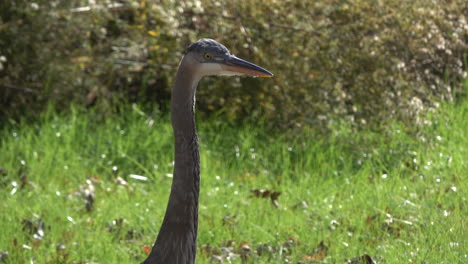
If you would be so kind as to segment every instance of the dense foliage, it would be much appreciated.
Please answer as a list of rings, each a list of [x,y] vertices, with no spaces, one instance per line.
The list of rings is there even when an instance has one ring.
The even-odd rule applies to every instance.
[[[435,106],[442,100],[454,100],[462,91],[462,81],[465,77],[468,31],[465,0],[437,1],[420,0],[412,1],[347,0],[241,1],[193,0],[188,1],[162,0],[85,1],[79,0],[31,1],[0,1],[0,118],[16,116],[28,110],[40,111],[47,101],[63,106],[75,101],[106,110],[123,100],[156,103],[161,111],[165,111],[174,74],[183,51],[189,43],[203,37],[211,37],[225,44],[235,54],[259,64],[275,73],[275,78],[269,80],[244,78],[210,78],[204,81],[198,92],[198,110],[205,114],[220,112],[234,120],[250,117],[275,121],[286,127],[307,125],[326,127],[338,117],[362,125],[391,117],[414,122],[420,113]]]

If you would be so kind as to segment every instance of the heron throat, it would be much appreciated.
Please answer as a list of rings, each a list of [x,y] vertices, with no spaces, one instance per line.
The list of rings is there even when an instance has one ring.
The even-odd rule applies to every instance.
[[[197,234],[198,228],[198,213],[200,178],[200,161],[198,141],[195,122],[195,95],[197,86],[200,79],[194,71],[182,61],[178,70],[172,92],[171,105],[171,120],[173,129],[175,148],[173,181],[172,183],[170,196],[162,225],[156,241],[150,254],[143,264],[165,263],[166,264],[195,264]]]

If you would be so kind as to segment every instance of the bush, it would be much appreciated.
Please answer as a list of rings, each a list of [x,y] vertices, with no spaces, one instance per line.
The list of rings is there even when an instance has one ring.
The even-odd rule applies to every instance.
[[[275,78],[269,80],[245,78],[206,78],[198,92],[198,111],[206,114],[221,112],[232,120],[240,120],[245,118],[266,119],[274,126],[287,127],[301,126],[328,127],[336,120],[348,120],[358,125],[379,123],[382,119],[395,118],[420,124],[419,116],[442,100],[453,100],[462,94],[462,80],[466,78],[466,54],[468,25],[464,13],[464,0],[440,1],[415,0],[371,1],[349,0],[294,1],[256,0],[247,2],[204,0],[178,1],[99,1],[95,4],[85,1],[21,1],[0,2],[0,79],[0,115],[10,117],[19,115],[26,111],[39,112],[47,102],[65,106],[73,101],[109,110],[117,103],[124,101],[156,103],[165,112],[174,75],[183,51],[192,42],[203,37],[211,37],[225,44],[234,54],[257,63],[275,73]]]

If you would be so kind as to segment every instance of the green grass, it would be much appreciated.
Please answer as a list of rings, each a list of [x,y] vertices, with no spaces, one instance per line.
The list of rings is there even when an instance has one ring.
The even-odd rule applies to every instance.
[[[199,120],[202,170],[198,263],[210,263],[211,255],[221,251],[241,253],[240,245],[248,245],[252,251],[246,263],[342,263],[347,259],[367,254],[381,263],[468,263],[466,244],[467,218],[466,198],[468,162],[468,102],[454,106],[449,105],[428,120],[433,121],[418,132],[400,125],[390,125],[382,132],[362,131],[358,133],[341,126],[325,137],[308,130],[294,137],[269,132],[251,125],[236,127],[217,121]],[[0,252],[8,251],[8,257],[0,257],[7,263],[139,263],[146,255],[143,248],[154,241],[164,214],[171,183],[172,163],[172,131],[167,118],[151,118],[134,108],[110,118],[100,118],[88,112],[73,110],[69,115],[57,115],[51,111],[35,122],[6,125],[0,132]],[[268,199],[253,197],[254,188],[281,192],[278,209]],[[93,207],[90,211],[85,207],[84,189],[89,189],[86,180],[96,189]],[[255,252],[260,244],[271,246],[271,251],[258,256]],[[144,175],[149,181],[134,180],[129,174]],[[316,247],[322,240],[328,248],[327,254]],[[120,176],[129,183],[121,186],[115,182]],[[242,263],[238,257],[231,263]],[[215,250],[207,250],[209,244]]]

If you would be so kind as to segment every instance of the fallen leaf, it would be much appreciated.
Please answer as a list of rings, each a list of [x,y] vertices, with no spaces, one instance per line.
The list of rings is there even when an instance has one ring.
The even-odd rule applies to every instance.
[[[222,225],[224,226],[228,225],[232,225],[236,223],[237,217],[237,215],[232,215],[234,216],[228,215],[227,215],[223,217],[222,221]]]
[[[260,256],[267,254],[269,254],[270,255],[273,251],[273,247],[268,244],[261,244],[257,246],[257,255]]]
[[[270,198],[271,201],[273,205],[277,208],[279,207],[278,198],[281,193],[282,192],[274,192],[269,190],[263,189],[255,189],[250,191],[256,196],[254,197],[263,198]]]
[[[376,220],[378,216],[376,215],[372,215],[374,216],[367,216],[366,221],[366,225],[370,226],[371,225],[372,225],[375,220]]]
[[[144,245],[143,248],[143,249],[147,255],[149,255],[151,251],[150,247],[148,245]]]
[[[219,255],[219,253],[218,249],[208,244],[203,244],[201,247],[201,251],[203,255],[208,256]]]
[[[243,261],[247,260],[248,256],[250,255],[252,251],[249,245],[246,241],[242,241],[244,242],[241,242],[238,248],[238,252],[241,257]]]
[[[377,264],[377,262],[372,259],[368,254],[364,254],[363,256],[352,258],[354,259],[348,259],[347,262],[349,264]]]
[[[117,218],[119,219],[114,219],[111,224],[108,225],[108,232],[112,233],[113,232],[118,231],[116,232],[120,232],[121,229],[123,225],[124,219],[125,218]]]
[[[127,181],[125,181],[122,177],[118,176],[116,179],[116,184],[126,186],[128,185]]]
[[[128,230],[125,239],[126,237],[126,241],[127,240],[139,239],[143,237],[142,233],[134,229],[130,230]]]
[[[85,202],[85,207],[88,212],[92,211],[93,207],[94,207],[95,195],[95,187],[93,182],[98,182],[99,180],[96,176],[95,178],[87,179],[85,183],[86,184],[81,185],[79,189],[80,190],[79,192],[83,198]]]
[[[307,255],[303,257],[303,260],[307,262],[305,263],[314,263],[321,260],[326,256],[328,251],[328,247],[325,245],[323,241],[321,241],[317,247],[312,251],[310,255]]]
[[[45,223],[40,218],[36,220],[33,220],[23,219],[22,223],[23,227],[22,230],[32,235],[35,240],[42,240],[44,237],[45,233],[44,231],[45,227]]]
[[[297,244],[299,244],[298,240],[292,236],[289,236],[287,241],[283,243],[283,247],[290,248]]]
[[[58,243],[56,246],[56,256],[59,261],[60,259],[60,263],[64,263],[68,261],[65,260],[69,257],[69,253],[66,250],[66,246],[64,244]]]
[[[147,181],[148,179],[147,177],[135,174],[130,174],[129,177],[133,179],[143,181]]]
[[[29,183],[27,176],[26,172],[25,174],[24,172],[22,175],[21,173],[20,180],[20,188],[22,189],[26,187]]]
[[[4,252],[0,252],[0,263],[8,263],[8,259],[9,253],[6,251],[2,251]]]
[[[279,196],[282,193],[278,192],[272,192],[270,198],[272,203],[277,209],[279,206],[279,204],[277,200]]]
[[[307,209],[308,207],[308,203],[305,201],[303,200],[298,203],[292,206],[293,211],[294,210],[299,209]]]

